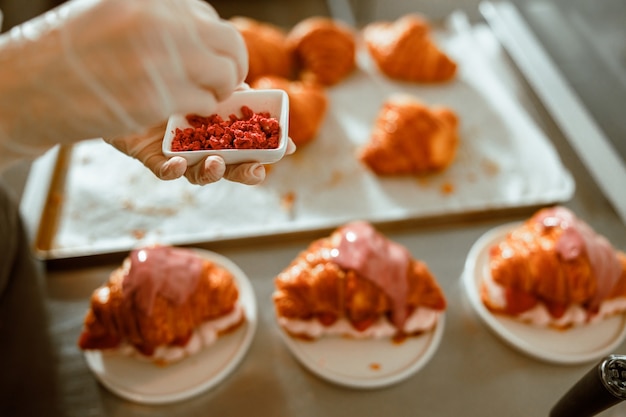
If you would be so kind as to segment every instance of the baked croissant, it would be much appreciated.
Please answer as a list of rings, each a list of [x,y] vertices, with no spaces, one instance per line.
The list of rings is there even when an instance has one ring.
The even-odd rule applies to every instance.
[[[294,56],[287,44],[286,37],[286,32],[276,26],[266,22],[261,22],[251,18],[239,16],[235,16],[228,20],[238,29],[245,41],[249,57],[249,68],[246,80],[249,83],[258,77],[265,75],[275,75],[288,78],[293,76],[295,67]]]
[[[602,318],[617,312],[626,311],[626,255],[614,249],[605,237],[599,235],[567,208],[559,206],[540,210],[489,250],[489,270],[481,283],[481,296],[485,305],[494,312],[516,317],[525,321],[557,327],[566,327]]]
[[[395,337],[420,333],[432,329],[438,317],[446,309],[446,300],[434,277],[423,262],[413,259],[404,247],[387,239],[366,222],[353,222],[338,228],[330,236],[313,241],[309,247],[298,255],[275,279],[274,305],[279,323],[292,336],[309,339],[332,334],[356,337]]]
[[[77,344],[84,350],[102,350],[132,347],[133,352],[159,363],[172,362],[192,353],[202,345],[209,345],[220,334],[235,329],[246,320],[238,301],[239,291],[231,273],[219,265],[199,257],[193,250],[164,246],[133,250],[120,267],[113,271],[105,284],[93,292],[90,302],[90,307],[84,319],[84,327]]]
[[[282,89],[288,94],[289,100],[289,135],[293,141],[298,146],[302,146],[310,142],[315,139],[325,117],[328,106],[328,98],[326,92],[320,85],[313,83],[301,81],[292,81],[285,78],[274,76],[264,76],[254,80],[250,85],[253,89]]]
[[[393,22],[374,22],[365,26],[363,30],[363,40],[370,55],[382,73],[391,78],[404,81],[430,83],[447,81],[455,77],[457,64],[446,54],[440,49],[430,35],[430,28],[426,19],[419,15],[411,14],[402,17]]]
[[[355,57],[356,53],[356,46],[355,35],[352,29],[340,21],[325,17],[311,17],[301,21],[293,27],[287,36],[287,41],[296,58],[296,64],[301,69],[300,78],[307,81],[312,81],[327,86],[332,86],[347,77],[356,67]]]
[[[449,166],[455,158],[459,142],[458,135],[458,119],[455,113],[447,107],[430,108],[411,96],[403,94],[396,94],[384,102],[375,120],[369,141],[359,150],[358,158],[374,172],[378,175],[413,175],[429,173],[443,170]]]

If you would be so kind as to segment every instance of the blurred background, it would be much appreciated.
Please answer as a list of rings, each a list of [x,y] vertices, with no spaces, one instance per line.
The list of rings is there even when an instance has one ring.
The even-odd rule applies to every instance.
[[[210,2],[217,10],[222,17],[226,18],[236,15],[243,15],[274,23],[280,26],[290,26],[305,17],[316,15],[327,15],[330,7],[344,7],[346,3],[351,6],[357,23],[369,21],[374,16],[381,19],[397,17],[408,12],[420,11],[435,20],[442,19],[456,9],[464,10],[471,18],[478,18],[478,0],[328,0],[216,0]],[[3,31],[64,2],[60,0],[0,0],[0,8],[4,14]]]

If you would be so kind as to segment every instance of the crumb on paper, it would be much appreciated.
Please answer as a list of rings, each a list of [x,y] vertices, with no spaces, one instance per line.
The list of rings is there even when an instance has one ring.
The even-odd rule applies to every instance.
[[[290,216],[293,215],[293,209],[295,202],[296,196],[295,192],[291,191],[290,191],[288,192],[287,192],[281,196],[281,206]]]
[[[430,177],[421,175],[415,177],[417,182],[419,186],[426,187],[429,185],[430,181],[429,182],[429,178]]]
[[[446,181],[446,182],[442,184],[441,189],[442,194],[447,195],[451,194],[455,191],[455,187],[454,186],[452,183]]]
[[[94,159],[90,157],[92,156],[86,155],[84,155],[79,161],[79,163],[83,165],[87,165],[91,163],[93,160]]]
[[[196,205],[196,199],[195,195],[191,192],[187,190],[182,193],[182,201],[186,204],[192,206]]]
[[[339,184],[343,178],[344,176],[342,172],[338,170],[334,170],[331,175],[331,176],[329,180],[329,186],[335,186]]]
[[[493,176],[499,173],[500,169],[499,165],[494,161],[491,160],[487,158],[485,158],[481,161],[481,165],[484,171],[487,175]]]
[[[175,208],[171,207],[144,207],[146,208],[141,208],[136,211],[149,216],[162,217],[170,217],[175,215],[179,211]]]
[[[131,232],[132,235],[135,239],[140,240],[144,238],[146,234],[146,231],[142,229],[133,229]]]
[[[179,209],[172,207],[139,207],[135,205],[132,201],[128,200],[124,200],[121,204],[121,208],[126,211],[133,212],[144,215],[154,217],[166,217],[173,216],[178,213]]]

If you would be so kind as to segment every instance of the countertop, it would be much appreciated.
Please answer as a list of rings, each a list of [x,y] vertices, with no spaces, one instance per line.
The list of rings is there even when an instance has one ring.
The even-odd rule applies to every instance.
[[[218,252],[234,261],[250,277],[258,302],[258,327],[248,354],[232,374],[216,387],[191,399],[167,405],[151,406],[137,404],[121,399],[99,384],[87,367],[83,356],[76,343],[91,292],[106,279],[117,263],[50,269],[43,263],[33,259],[24,235],[13,279],[0,301],[0,414],[8,416],[203,416],[207,415],[304,416],[460,416],[545,416],[561,395],[594,364],[556,365],[533,359],[506,345],[481,322],[470,306],[461,284],[461,276],[469,249],[480,236],[494,227],[510,222],[523,220],[533,213],[529,210],[496,212],[487,217],[423,225],[384,228],[385,234],[425,261],[442,286],[448,301],[445,330],[440,347],[423,369],[403,382],[384,388],[367,390],[344,388],[318,378],[299,364],[279,337],[271,301],[274,276],[311,242],[308,238],[271,242],[258,246],[226,247]],[[500,50],[499,73],[511,91],[553,143],[566,167],[574,176],[576,188],[573,198],[564,204],[610,240],[617,249],[626,250],[626,228],[566,139],[505,54]],[[616,416],[626,412],[618,406],[602,415]],[[625,344],[613,353],[626,353]]]

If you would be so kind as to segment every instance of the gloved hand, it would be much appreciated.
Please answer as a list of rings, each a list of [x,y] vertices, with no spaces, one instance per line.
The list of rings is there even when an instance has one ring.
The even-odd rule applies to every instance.
[[[250,185],[260,184],[265,178],[265,166],[259,163],[247,163],[235,165],[226,165],[220,156],[210,156],[196,164],[188,167],[185,159],[179,156],[168,159],[163,155],[161,148],[166,126],[166,122],[147,130],[141,134],[118,137],[108,141],[119,150],[141,161],[158,177],[165,180],[177,179],[183,175],[192,183],[202,185],[217,181],[222,178]],[[296,147],[290,137],[286,154],[294,153]]]
[[[141,134],[137,134],[107,139],[108,142],[122,152],[141,161],[158,177],[164,180],[170,180],[178,178],[184,175],[192,184],[205,185],[220,180],[222,177],[229,180],[249,185],[255,185],[261,183],[265,178],[265,167],[259,163],[247,163],[235,165],[225,165],[223,159],[217,156],[211,156],[188,168],[186,159],[179,157],[173,157],[168,159],[162,154],[161,145],[165,133],[167,121],[157,126],[150,128]],[[293,154],[297,148],[292,139],[288,138],[289,142],[285,155]],[[236,90],[247,90],[251,87],[246,83],[242,83]],[[210,111],[198,112],[209,115]]]
[[[183,166],[180,161],[163,162],[154,152],[144,153],[148,142],[134,141],[124,144],[121,138],[127,135],[144,135],[151,127],[158,126],[174,113],[195,113],[206,112],[231,94],[243,81],[247,72],[247,54],[245,44],[235,28],[220,18],[211,6],[200,0],[72,0],[41,16],[14,28],[0,37],[0,159],[22,155],[36,156],[57,143],[71,143],[83,139],[103,137],[120,149],[139,159],[161,177],[168,178],[182,175]],[[220,174],[223,161],[208,160],[185,174],[200,184]],[[223,168],[226,176],[242,170],[259,170],[253,166]]]

